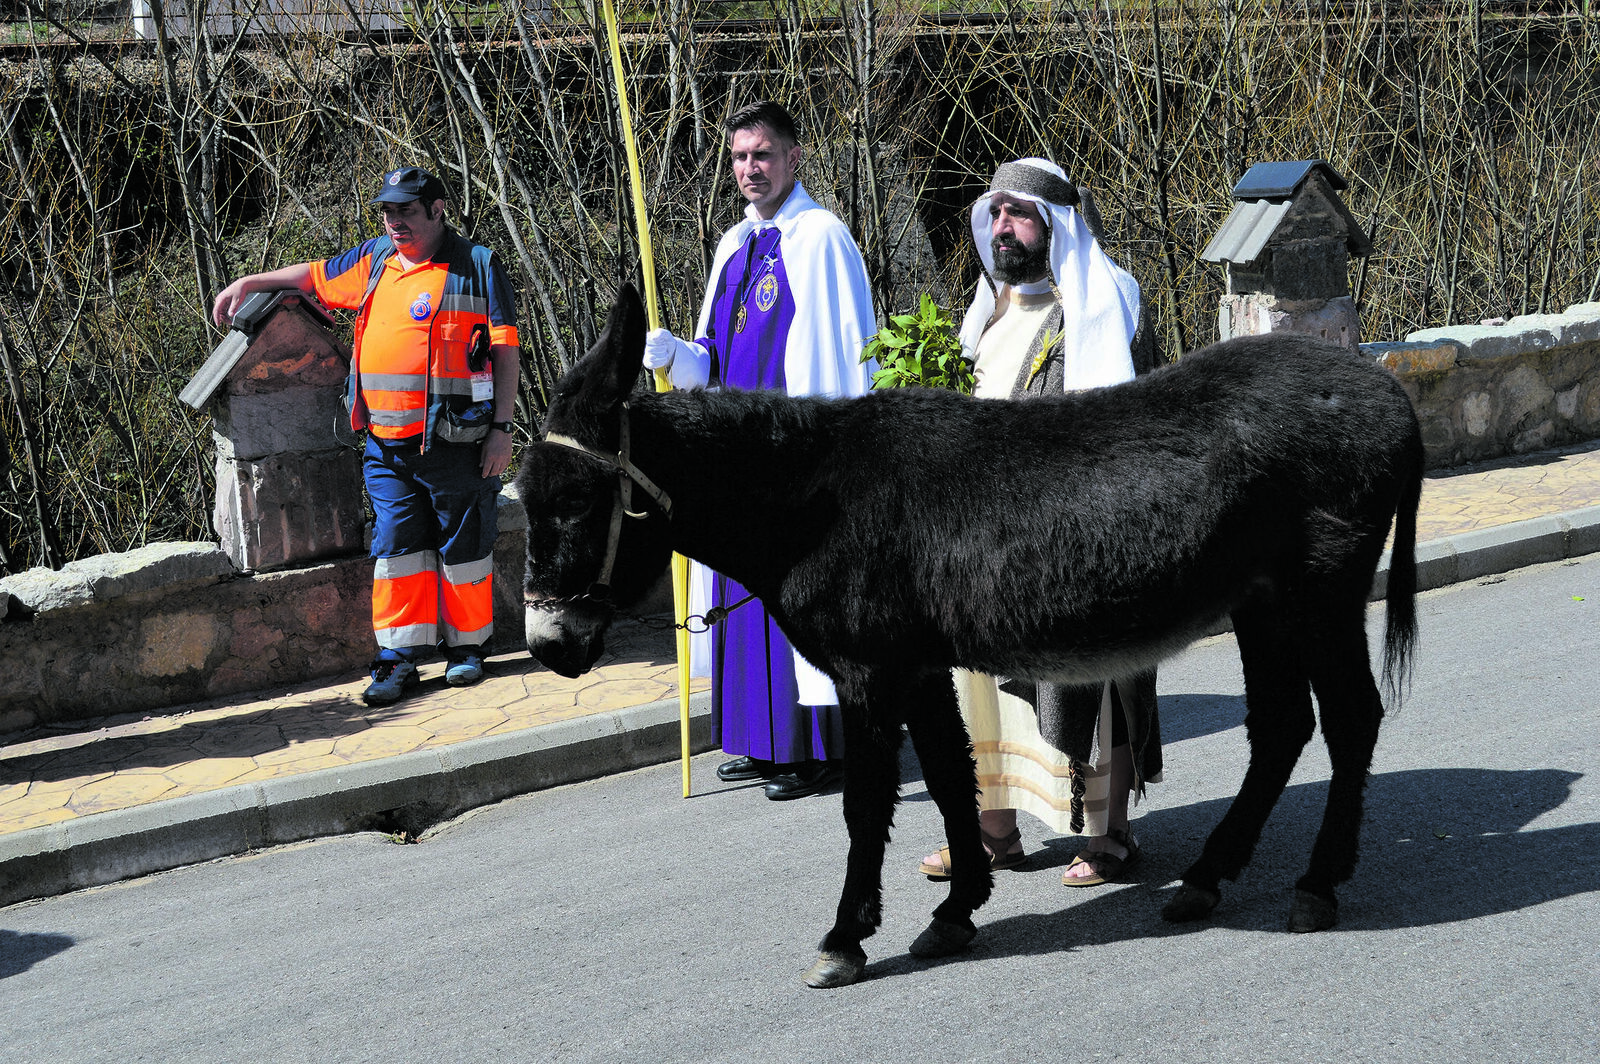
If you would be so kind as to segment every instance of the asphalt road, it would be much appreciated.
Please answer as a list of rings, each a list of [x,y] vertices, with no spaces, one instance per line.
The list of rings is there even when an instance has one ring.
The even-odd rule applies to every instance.
[[[824,993],[799,982],[834,908],[846,844],[838,796],[771,804],[754,787],[717,787],[684,802],[673,764],[540,793],[477,812],[406,846],[373,834],[320,840],[0,910],[0,1062],[88,1061],[970,1061],[1600,1061],[1600,790],[1592,771],[1600,745],[1600,556],[1425,594],[1420,662],[1410,700],[1385,722],[1371,784],[1361,866],[1344,891],[1338,928],[1302,937],[1281,930],[1325,794],[1328,764],[1319,739],[1308,749],[1251,865],[1207,924],[1167,926],[1157,911],[1237,786],[1245,763],[1242,686],[1231,637],[1208,639],[1162,670],[1168,772],[1135,825],[1148,855],[1130,884],[1070,892],[1058,882],[1077,840],[1050,838],[1024,818],[1031,866],[1002,876],[968,956],[930,965],[904,953],[944,890],[914,871],[943,835],[908,753],[903,802],[885,876],[886,914],[863,984]],[[710,789],[715,755],[696,759],[696,786]]]

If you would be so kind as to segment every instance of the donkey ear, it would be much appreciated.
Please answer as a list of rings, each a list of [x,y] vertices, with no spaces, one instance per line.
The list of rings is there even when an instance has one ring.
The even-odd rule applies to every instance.
[[[601,341],[610,346],[610,359],[618,368],[618,382],[624,392],[630,390],[641,369],[647,328],[647,315],[639,294],[630,281],[622,285],[612,306]]]
[[[559,384],[551,408],[572,404],[585,415],[595,416],[618,407],[629,395],[641,369],[646,327],[645,311],[640,297],[631,284],[624,284],[619,291],[602,330],[595,343]]]

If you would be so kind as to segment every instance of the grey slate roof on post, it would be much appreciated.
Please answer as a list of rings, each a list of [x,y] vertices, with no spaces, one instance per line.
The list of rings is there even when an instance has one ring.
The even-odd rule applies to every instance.
[[[1235,207],[1202,253],[1202,259],[1209,262],[1251,263],[1260,257],[1267,244],[1294,204],[1296,193],[1313,174],[1318,174],[1334,192],[1348,188],[1348,182],[1324,160],[1258,162],[1251,166],[1232,189]],[[1348,230],[1350,253],[1363,256],[1370,248],[1370,240],[1338,196],[1331,196],[1332,204],[1342,217]]]
[[[231,330],[179,395],[179,399],[196,410],[202,410],[238,363],[256,332],[277,308],[286,304],[298,304],[330,330],[334,325],[334,317],[317,300],[298,288],[250,293],[241,304],[233,319]]]
[[[1237,204],[1202,253],[1204,261],[1248,263],[1257,259],[1291,206],[1291,200],[1285,199],[1276,203],[1264,199]]]
[[[1348,187],[1348,182],[1322,159],[1283,162],[1265,162],[1252,165],[1231,191],[1234,201],[1289,198],[1313,171],[1320,168],[1333,189],[1340,192]]]

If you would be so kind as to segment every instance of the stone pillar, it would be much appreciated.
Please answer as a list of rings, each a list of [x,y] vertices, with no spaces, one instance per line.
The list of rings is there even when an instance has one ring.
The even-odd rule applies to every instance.
[[[1219,339],[1276,332],[1296,332],[1318,336],[1354,350],[1359,346],[1359,315],[1353,299],[1348,294],[1327,299],[1293,300],[1274,293],[1246,292],[1239,293],[1228,291],[1220,300],[1218,313]]]
[[[1219,307],[1219,338],[1287,331],[1316,335],[1355,350],[1359,342],[1358,312],[1348,286],[1348,259],[1366,255],[1371,242],[1337,195],[1348,183],[1322,160],[1310,161],[1255,164],[1233,189],[1234,209],[1201,256],[1209,261],[1226,263],[1227,289]]]
[[[313,300],[297,291],[253,294],[240,309],[232,331],[180,397],[194,406],[211,408],[217,453],[214,522],[224,551],[241,570],[265,570],[364,551],[365,510],[360,452],[342,443],[337,433],[347,423],[342,399],[349,360],[349,349],[331,332],[332,317]]]

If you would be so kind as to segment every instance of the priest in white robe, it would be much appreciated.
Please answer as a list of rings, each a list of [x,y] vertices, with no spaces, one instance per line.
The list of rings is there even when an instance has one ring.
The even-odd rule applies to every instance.
[[[675,388],[714,387],[779,389],[792,395],[857,396],[867,392],[874,366],[860,362],[862,350],[877,328],[865,263],[846,225],[810,197],[796,176],[804,154],[793,117],[779,105],[763,100],[735,111],[727,125],[734,177],[747,202],[744,219],[726,233],[716,249],[694,340],[684,340],[661,328],[647,336],[645,366],[665,370]],[[842,778],[843,728],[832,682],[793,651],[758,599],[737,607],[709,632],[691,638],[692,672],[712,679],[713,723],[725,752],[736,756],[718,768],[718,778],[728,781],[767,779],[766,797],[781,801],[817,793]],[[690,573],[690,613],[702,615],[713,606],[732,607],[748,595],[737,583],[696,563]]]

